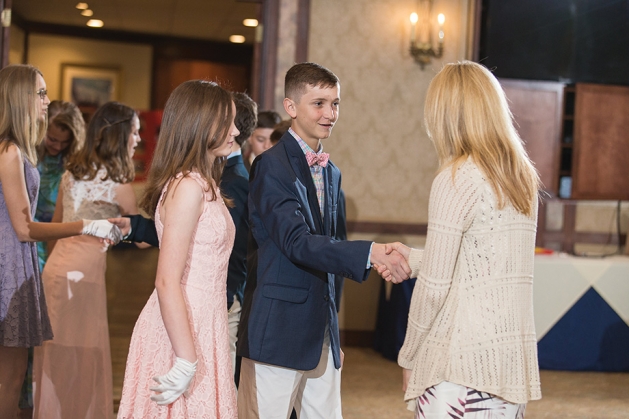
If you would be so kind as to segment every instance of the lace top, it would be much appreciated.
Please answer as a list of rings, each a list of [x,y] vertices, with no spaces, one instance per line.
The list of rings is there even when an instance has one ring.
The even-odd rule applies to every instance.
[[[95,220],[121,216],[120,215],[119,205],[116,199],[115,188],[121,184],[110,179],[102,180],[107,175],[106,168],[101,168],[93,180],[76,180],[72,174],[67,171],[62,175],[61,186],[63,193],[63,222],[70,222],[85,219]]]
[[[509,204],[499,210],[496,195],[478,167],[469,158],[457,171],[453,181],[451,169],[443,170],[433,182],[430,195],[427,239],[424,252],[413,251],[409,263],[417,278],[411,302],[406,337],[398,358],[400,366],[413,370],[405,396],[406,401],[417,399],[430,386],[447,381],[490,393],[513,403],[524,403],[541,397],[533,312],[533,276],[537,205],[533,216],[525,216]]]
[[[162,419],[191,418],[234,419],[238,417],[234,376],[230,354],[226,299],[227,267],[234,241],[235,229],[232,219],[220,195],[214,200],[206,182],[196,171],[186,175],[197,182],[204,191],[203,209],[191,239],[181,284],[198,361],[197,371],[188,391],[188,397],[181,396],[169,406],[159,406],[149,398],[154,393],[149,390],[156,385],[153,376],[165,374],[172,366],[175,354],[162,317],[157,290],[153,291],[134,328],[126,365],[124,383],[118,415],[118,419]],[[155,222],[158,235],[161,241],[163,230],[160,211],[167,189],[165,185],[155,212]],[[170,217],[185,217],[191,214],[170,214]]]

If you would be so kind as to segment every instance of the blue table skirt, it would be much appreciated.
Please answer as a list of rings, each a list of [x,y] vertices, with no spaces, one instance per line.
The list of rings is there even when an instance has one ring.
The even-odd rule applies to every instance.
[[[383,280],[380,294],[376,328],[374,340],[374,349],[382,354],[385,358],[396,361],[399,351],[403,344],[407,326],[407,321],[412,293],[416,280],[414,277],[399,284],[393,284],[391,290],[389,301],[386,300],[385,283]]]
[[[629,327],[608,304],[594,289],[590,288],[550,330],[538,343],[538,353],[540,368],[544,369],[582,371],[606,371],[629,372]]]

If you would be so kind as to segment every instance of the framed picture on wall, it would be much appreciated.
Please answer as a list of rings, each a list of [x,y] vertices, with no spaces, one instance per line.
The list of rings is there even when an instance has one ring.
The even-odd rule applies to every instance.
[[[87,121],[97,108],[108,101],[119,100],[120,95],[121,71],[118,67],[97,66],[73,64],[61,64],[61,92],[60,96],[62,100],[75,103],[81,110]]]

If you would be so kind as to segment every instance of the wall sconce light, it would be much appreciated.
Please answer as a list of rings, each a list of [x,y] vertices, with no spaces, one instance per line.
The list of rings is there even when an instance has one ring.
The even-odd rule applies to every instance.
[[[419,65],[420,64],[422,71],[426,64],[430,63],[432,57],[439,58],[443,55],[444,33],[443,26],[444,28],[445,17],[442,13],[438,15],[438,23],[439,27],[438,36],[438,44],[437,49],[433,48],[432,37],[432,27],[430,20],[432,0],[420,0],[418,3],[418,12],[413,12],[410,16],[411,27],[410,54]]]

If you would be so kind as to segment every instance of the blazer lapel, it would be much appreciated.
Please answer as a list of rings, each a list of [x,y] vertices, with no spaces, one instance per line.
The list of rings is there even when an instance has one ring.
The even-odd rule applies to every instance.
[[[326,235],[331,235],[332,229],[332,222],[334,221],[332,218],[332,211],[334,204],[334,200],[336,196],[335,190],[335,186],[339,183],[335,181],[331,162],[329,162],[323,172],[324,178],[325,192],[324,215],[325,213],[324,222],[324,229]]]
[[[282,138],[285,144],[285,147],[289,156],[291,164],[295,173],[301,182],[306,186],[308,194],[308,202],[310,211],[317,225],[316,226],[317,232],[324,233],[324,228],[321,213],[318,202],[316,188],[312,179],[312,176],[304,154],[301,148],[293,136],[287,132]]]

